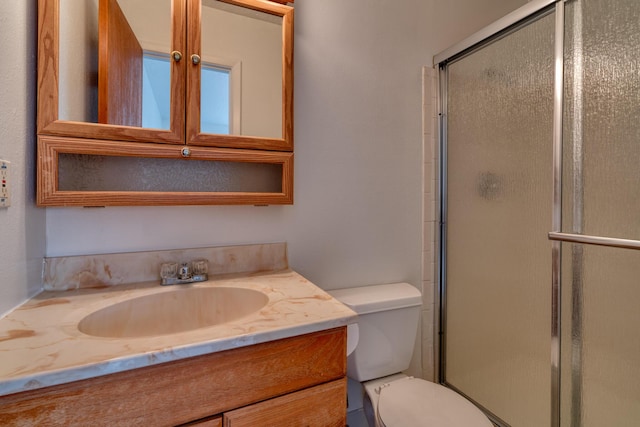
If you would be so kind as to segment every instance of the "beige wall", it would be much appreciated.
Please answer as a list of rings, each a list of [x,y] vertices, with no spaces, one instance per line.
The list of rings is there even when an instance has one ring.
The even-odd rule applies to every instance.
[[[10,186],[12,205],[8,208],[0,208],[0,294],[0,316],[40,290],[41,286],[42,259],[45,251],[45,210],[35,208],[35,103],[35,42],[37,21],[35,0],[25,0],[17,2],[0,1],[0,49],[3,53],[5,60],[0,61],[0,159],[11,161]]]
[[[262,207],[132,207],[95,209],[57,208],[47,209],[48,256],[273,241],[288,241],[292,266],[324,288],[333,288],[405,280],[419,286],[421,278],[421,158],[421,66],[431,60],[424,42],[427,36],[423,18],[428,12],[422,1],[411,0],[412,7],[395,14],[393,5],[387,2],[351,1],[327,0],[322,2],[304,1],[296,5],[295,46],[295,140],[296,148],[295,205]]]
[[[433,50],[434,54],[438,53],[478,31],[500,18],[526,4],[528,0],[484,0],[480,1],[458,0],[428,0],[430,7],[430,12],[426,20],[429,30],[429,44]]]
[[[296,3],[295,50],[295,132],[296,146],[295,205],[262,207],[247,206],[189,207],[50,208],[46,210],[46,255],[52,256],[264,242],[288,241],[291,266],[324,289],[404,281],[422,288],[423,238],[423,133],[433,131],[422,127],[422,66],[430,64],[434,54],[515,8],[520,2],[489,0],[406,0],[399,9],[396,2],[377,0],[322,0]],[[23,61],[1,63],[0,92],[10,91],[13,102],[1,104],[2,134],[0,155],[15,161],[14,173],[24,184],[14,189],[17,206],[0,212],[0,216],[12,217],[6,223],[11,229],[8,240],[17,250],[2,250],[10,256],[0,261],[2,303],[7,311],[39,287],[37,265],[44,247],[43,210],[33,207],[33,166],[34,48],[25,46],[35,38],[35,0],[22,2],[0,2],[1,38]],[[434,300],[430,288],[426,288],[426,308],[430,310]],[[433,322],[427,319],[423,336],[431,336]],[[419,345],[413,371],[420,373]],[[17,104],[20,118],[15,120]]]

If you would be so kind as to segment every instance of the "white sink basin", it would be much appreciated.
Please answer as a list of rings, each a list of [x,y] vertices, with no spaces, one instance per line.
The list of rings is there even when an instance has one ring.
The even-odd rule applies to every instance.
[[[94,312],[84,317],[78,325],[78,329],[87,335],[116,338],[135,337],[145,337],[178,333],[230,322],[258,311],[267,304],[268,298],[265,294],[251,289],[227,287],[213,287],[209,288],[181,288],[135,298],[117,303]]]

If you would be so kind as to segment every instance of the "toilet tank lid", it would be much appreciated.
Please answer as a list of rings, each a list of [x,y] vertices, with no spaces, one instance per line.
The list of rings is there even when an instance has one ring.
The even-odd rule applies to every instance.
[[[421,304],[421,293],[414,287],[407,283],[394,283],[392,284],[376,285],[353,288],[340,289],[328,291],[332,296],[353,310],[358,314],[364,314],[381,311],[418,306]]]

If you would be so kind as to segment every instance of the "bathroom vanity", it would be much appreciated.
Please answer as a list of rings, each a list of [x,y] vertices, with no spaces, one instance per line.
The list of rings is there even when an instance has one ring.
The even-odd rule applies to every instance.
[[[263,245],[79,257],[49,260],[45,267],[45,286],[55,289],[41,293],[0,320],[0,425],[133,425],[174,426],[178,425],[225,426],[344,426],[346,414],[346,325],[356,320],[355,313],[297,273],[287,268],[285,244]],[[205,258],[211,261],[210,281],[190,285],[160,286],[158,280],[111,285],[122,275],[144,280],[150,262],[158,263],[175,256]],[[254,307],[238,316],[232,316],[248,303]],[[211,295],[222,301],[200,303]],[[80,289],[59,290],[63,283]],[[112,325],[103,329],[95,325],[101,322]],[[184,310],[171,310],[172,301]],[[143,326],[150,318],[152,327]],[[262,295],[262,300],[247,295]]]
[[[14,394],[0,398],[0,424],[5,425],[120,425],[171,426],[184,424],[206,426],[344,426],[346,410],[345,348],[346,340],[345,327],[333,329],[133,370]]]

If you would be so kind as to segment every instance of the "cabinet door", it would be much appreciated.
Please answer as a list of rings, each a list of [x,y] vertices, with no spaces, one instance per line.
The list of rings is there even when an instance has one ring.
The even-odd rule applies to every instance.
[[[68,0],[38,0],[38,134],[121,141],[156,142],[184,144],[185,135],[185,77],[186,61],[171,53],[176,52],[184,53],[186,49],[186,0],[100,0],[98,9],[93,3]],[[122,40],[127,33],[127,41]]]
[[[248,0],[187,0],[188,31],[187,38],[188,54],[187,63],[187,107],[186,140],[188,144],[221,147],[293,151],[293,7],[266,1]]]
[[[313,387],[232,411],[223,414],[224,427],[280,427],[284,426],[293,427],[344,427],[346,423],[346,378]]]
[[[152,142],[285,151],[293,150],[293,6],[259,0],[100,0],[98,11],[91,2],[70,0],[38,0],[38,134],[43,135],[122,141]],[[226,67],[235,69],[230,81],[210,77]],[[235,98],[226,100],[224,85],[232,86],[228,91],[238,94]],[[239,27],[237,20],[256,22]],[[218,120],[226,114],[229,124]],[[129,35],[127,42],[121,43],[125,33]],[[270,44],[263,46],[262,39],[270,40]],[[203,69],[208,77],[203,80]]]

